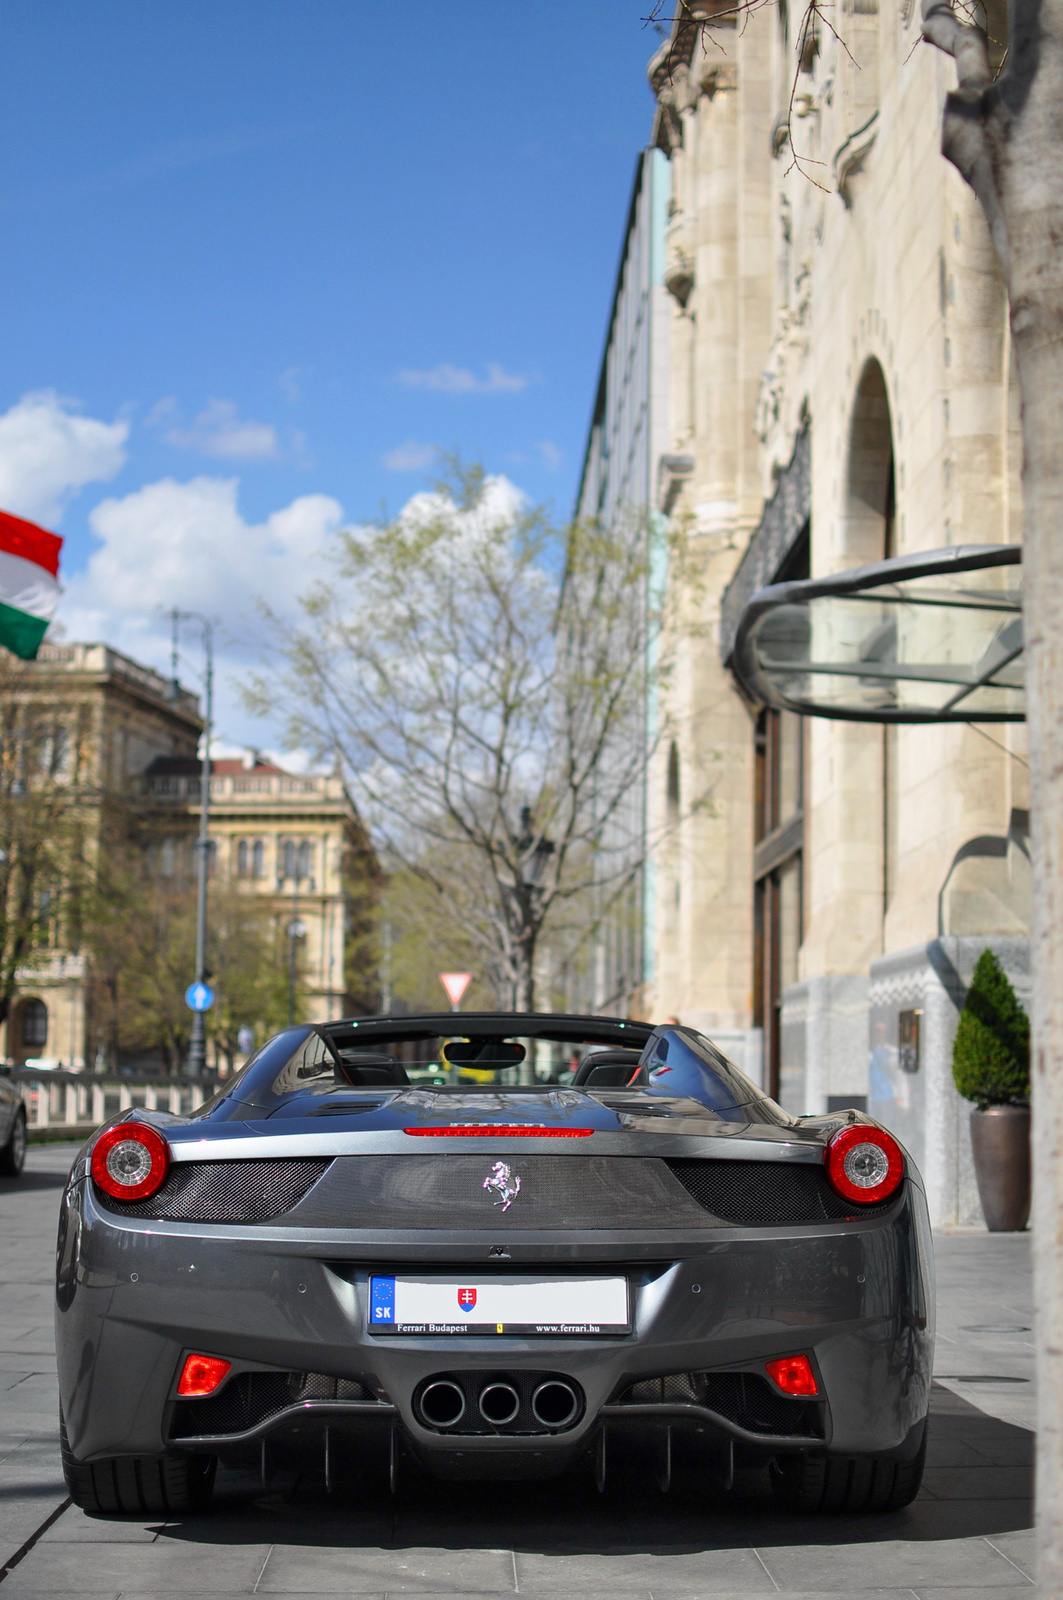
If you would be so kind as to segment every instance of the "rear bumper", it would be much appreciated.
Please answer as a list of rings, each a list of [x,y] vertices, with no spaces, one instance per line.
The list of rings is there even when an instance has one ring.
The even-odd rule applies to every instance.
[[[72,1453],[81,1460],[178,1448],[229,1450],[292,1430],[398,1431],[427,1463],[444,1470],[457,1459],[487,1472],[522,1450],[551,1470],[609,1431],[684,1429],[755,1451],[904,1452],[916,1446],[928,1405],[932,1352],[932,1275],[924,1199],[911,1181],[895,1210],[872,1221],[775,1229],[704,1228],[699,1235],[508,1234],[506,1268],[627,1270],[635,1292],[634,1332],[619,1339],[376,1338],[367,1330],[367,1283],[373,1266],[484,1266],[492,1241],[483,1235],[420,1234],[120,1221],[97,1206],[88,1185],[77,1184],[64,1201],[60,1232],[56,1330],[61,1396]],[[470,1407],[479,1374],[509,1377],[523,1393],[537,1372],[569,1380],[581,1397],[576,1420],[559,1430],[457,1432],[426,1427],[417,1397],[427,1380],[453,1372],[469,1374]],[[273,1393],[266,1410],[230,1407],[221,1432],[210,1401],[176,1402],[175,1387],[182,1359],[190,1349],[222,1356],[234,1363],[227,1387],[248,1374],[274,1374],[244,1386]],[[810,1356],[820,1387],[817,1419],[735,1400],[741,1381],[716,1382],[720,1374],[749,1374],[762,1400],[765,1360],[800,1352]],[[712,1385],[679,1376],[713,1374]],[[329,1395],[317,1380],[341,1380]],[[797,1420],[776,1432],[779,1415]],[[674,1379],[653,1394],[652,1380]]]

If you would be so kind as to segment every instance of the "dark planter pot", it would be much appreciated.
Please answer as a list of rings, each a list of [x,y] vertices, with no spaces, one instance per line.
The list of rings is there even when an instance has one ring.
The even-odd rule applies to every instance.
[[[1031,1198],[1030,1108],[1020,1106],[993,1106],[985,1110],[973,1109],[970,1120],[973,1158],[981,1205],[989,1231],[1022,1231],[1028,1222]]]

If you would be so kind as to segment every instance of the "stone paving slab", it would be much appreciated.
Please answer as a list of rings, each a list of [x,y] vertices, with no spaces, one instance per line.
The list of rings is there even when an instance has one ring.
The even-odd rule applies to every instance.
[[[890,1517],[802,1518],[774,1507],[764,1474],[743,1474],[727,1501],[683,1489],[666,1496],[620,1484],[600,1498],[584,1474],[546,1485],[441,1485],[410,1471],[395,1500],[372,1484],[348,1500],[326,1497],[323,1482],[274,1483],[267,1494],[222,1473],[213,1511],[184,1519],[93,1518],[69,1506],[3,1581],[0,1600],[64,1595],[99,1600],[205,1600],[235,1595],[357,1596],[361,1600],[421,1594],[444,1600],[519,1593],[524,1599],[635,1600],[769,1600],[835,1600],[839,1594],[878,1600],[994,1600],[1034,1595],[1030,1497],[1035,1398],[1033,1382],[1004,1384],[1003,1377],[1033,1379],[1032,1343],[1022,1330],[1031,1324],[1027,1238],[969,1233],[938,1237],[939,1344],[928,1472],[923,1492],[909,1509]],[[51,1351],[52,1256],[57,1205],[72,1149],[34,1147],[22,1181],[0,1180],[0,1567],[66,1499],[57,1448],[57,1399]]]

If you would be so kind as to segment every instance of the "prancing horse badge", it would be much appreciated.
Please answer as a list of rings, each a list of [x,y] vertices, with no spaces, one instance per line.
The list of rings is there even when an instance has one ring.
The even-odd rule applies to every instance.
[[[501,1208],[503,1212],[507,1211],[521,1191],[521,1178],[513,1173],[506,1162],[498,1161],[494,1165],[490,1174],[485,1179],[481,1187],[486,1191],[493,1192],[498,1196],[493,1203]]]

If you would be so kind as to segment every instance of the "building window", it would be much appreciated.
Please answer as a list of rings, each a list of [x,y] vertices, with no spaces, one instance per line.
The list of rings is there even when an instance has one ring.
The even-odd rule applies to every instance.
[[[265,877],[265,845],[263,839],[257,839],[253,842],[251,855],[252,861],[252,876],[257,879]]]
[[[284,841],[282,852],[283,866],[281,876],[287,880],[303,881],[311,876],[313,856],[313,842],[308,839],[299,840],[289,839]]]
[[[765,1087],[775,1099],[779,1096],[783,1065],[781,1014],[784,988],[798,980],[798,957],[804,930],[804,880],[803,869],[806,719],[792,713],[765,710],[757,720],[755,737],[754,834],[754,953],[753,998],[754,1025],[764,1030]],[[775,580],[808,577],[809,544],[807,530]]]
[[[29,999],[24,1001],[20,1010],[20,1020],[21,1042],[25,1050],[40,1050],[46,1045],[48,1030],[48,1013],[46,1004],[40,999]]]
[[[237,844],[236,855],[236,869],[238,877],[247,877],[250,872],[250,842],[246,839],[240,839]]]
[[[218,843],[216,839],[209,839],[207,843],[207,873],[208,877],[212,878],[216,875],[218,860]]]
[[[164,838],[161,844],[160,851],[160,872],[163,877],[169,878],[175,876],[176,866],[176,841],[172,838]]]

